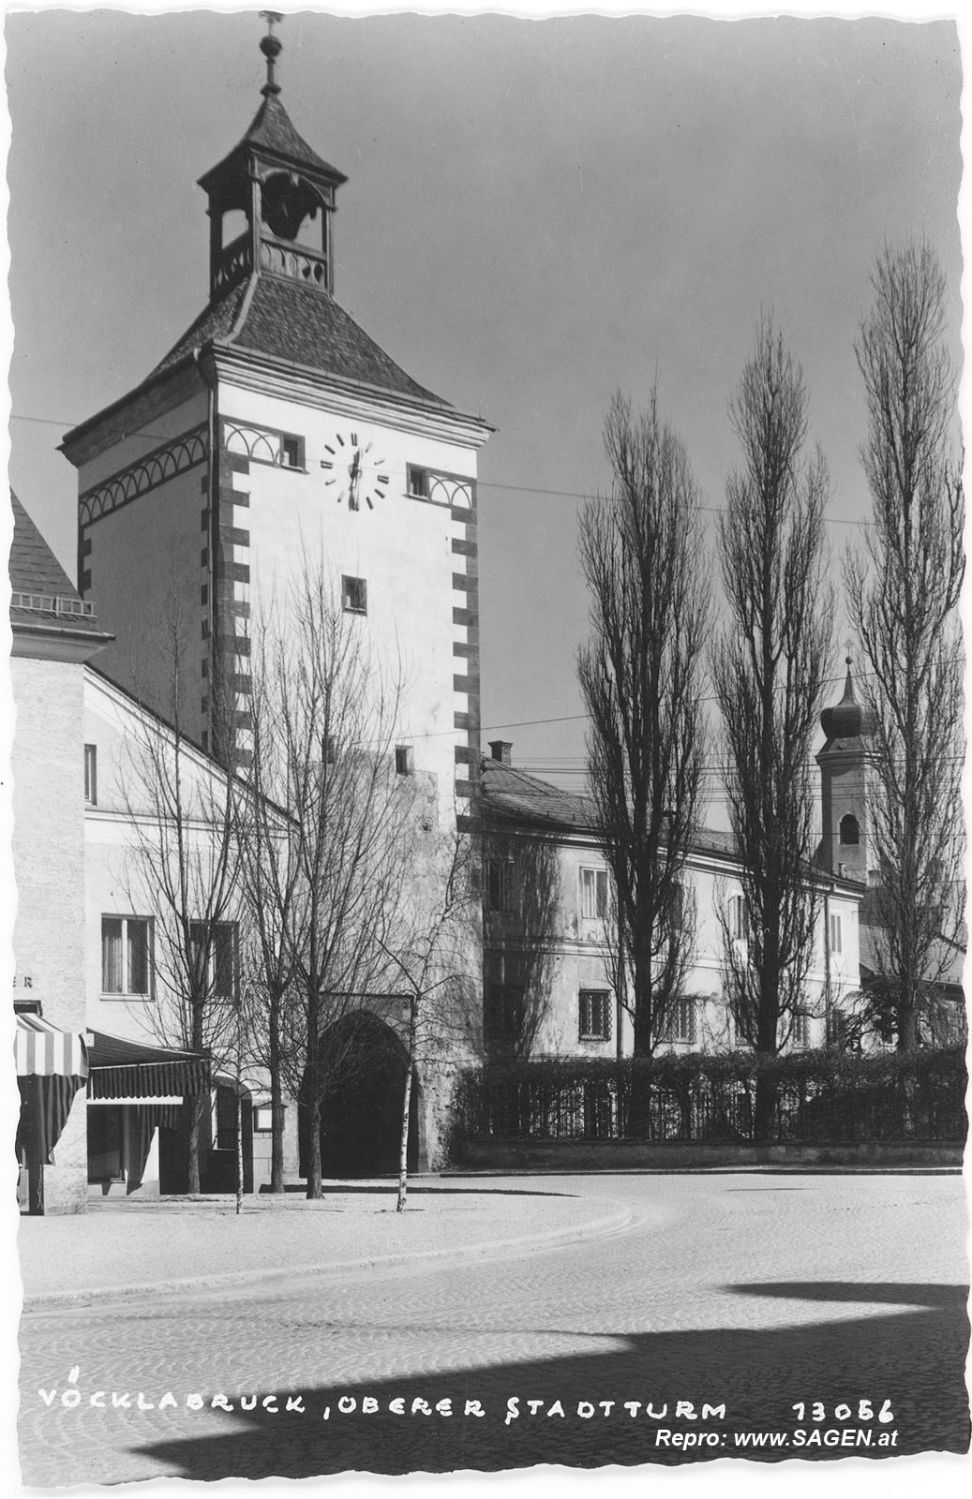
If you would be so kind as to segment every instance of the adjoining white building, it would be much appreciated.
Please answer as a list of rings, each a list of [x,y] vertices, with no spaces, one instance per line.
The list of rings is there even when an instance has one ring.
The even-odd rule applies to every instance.
[[[613,1058],[633,1053],[633,1021],[618,997],[609,927],[611,903],[609,871],[598,840],[594,805],[589,797],[562,790],[514,767],[510,745],[496,741],[482,767],[483,811],[491,843],[484,889],[484,1025],[487,1047],[494,1055]],[[683,991],[660,1051],[726,1051],[736,1046],[735,1028],[723,996],[723,927],[726,920],[741,946],[746,942],[746,920],[738,860],[730,833],[701,828],[687,860],[683,880],[694,923],[694,939]],[[806,999],[792,1026],[791,1048],[825,1046],[835,1011],[860,989],[860,910],[865,891],[863,883],[822,869],[808,874],[819,894],[817,941],[806,983]]]
[[[83,886],[85,869],[82,733],[84,664],[108,644],[91,605],[83,603],[17,497],[11,496],[14,524],[9,564],[12,647],[11,678],[15,710],[12,752],[13,854],[16,900],[13,934],[15,965],[16,1058],[21,1107],[17,1144],[20,1169],[19,1196],[22,1207],[33,1213],[79,1211],[86,1196],[86,1144],[84,1090],[88,1069],[85,1029]]]

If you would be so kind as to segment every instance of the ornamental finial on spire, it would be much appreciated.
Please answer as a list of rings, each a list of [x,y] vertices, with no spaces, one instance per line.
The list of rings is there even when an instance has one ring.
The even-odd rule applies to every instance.
[[[282,43],[273,31],[274,25],[282,21],[283,17],[281,13],[269,11],[260,11],[260,17],[267,22],[268,29],[267,34],[260,41],[260,49],[266,59],[267,67],[267,80],[261,92],[265,96],[280,94],[280,87],[275,81],[274,72],[275,62],[282,49]]]

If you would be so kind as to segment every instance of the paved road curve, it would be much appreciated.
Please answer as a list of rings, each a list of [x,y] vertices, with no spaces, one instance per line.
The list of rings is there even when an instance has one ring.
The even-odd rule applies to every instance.
[[[22,1325],[21,1457],[25,1484],[114,1483],[167,1475],[192,1478],[308,1476],[357,1468],[379,1473],[519,1467],[541,1461],[576,1465],[668,1463],[719,1457],[825,1457],[967,1450],[969,1427],[963,1373],[967,1340],[964,1193],[957,1176],[737,1174],[542,1179],[536,1189],[626,1202],[635,1212],[626,1232],[549,1251],[482,1261],[275,1281],[274,1285],[26,1313]],[[529,1195],[524,1198],[524,1232],[529,1233]]]

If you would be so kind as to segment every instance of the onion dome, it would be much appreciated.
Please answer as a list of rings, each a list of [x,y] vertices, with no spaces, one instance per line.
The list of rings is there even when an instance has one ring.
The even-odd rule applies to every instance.
[[[821,725],[827,737],[828,745],[835,740],[845,741],[873,734],[877,725],[872,710],[859,704],[855,696],[851,672],[852,660],[848,655],[846,659],[847,672],[843,697],[839,703],[824,709],[821,714]]]

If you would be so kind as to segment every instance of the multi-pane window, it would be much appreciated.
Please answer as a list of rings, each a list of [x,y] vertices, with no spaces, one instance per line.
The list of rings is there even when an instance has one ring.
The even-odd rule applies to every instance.
[[[344,611],[362,614],[367,614],[367,584],[365,579],[344,575],[342,579],[342,602]]]
[[[842,919],[840,915],[831,913],[829,917],[829,942],[831,952],[837,954],[842,953]]]
[[[605,918],[608,913],[608,873],[606,869],[582,868],[580,872],[581,888],[581,915],[586,919]]]
[[[581,990],[579,996],[579,1039],[605,1041],[610,1040],[611,1032],[611,1015],[610,992],[602,990]]]
[[[662,1039],[666,1041],[693,1044],[697,1041],[697,1003],[693,996],[680,996],[673,1003],[671,1012]]]
[[[727,916],[729,935],[733,940],[748,941],[749,931],[748,911],[745,898],[741,893],[730,897],[727,908]]]
[[[510,859],[498,859],[489,861],[487,868],[487,886],[490,909],[499,912],[512,912],[515,908],[515,898],[514,861]]]
[[[810,1043],[810,1014],[801,1008],[793,1011],[792,1019],[791,1040],[793,1046],[797,1048],[807,1048]]]
[[[151,991],[151,919],[142,917],[119,917],[103,916],[102,921],[102,994],[108,994],[148,997]]]
[[[84,744],[84,792],[85,802],[91,805],[97,805],[97,747],[93,744]]]
[[[236,996],[237,952],[237,925],[232,922],[194,922],[189,924],[194,975],[205,984],[208,994],[217,999],[234,1000]]]

